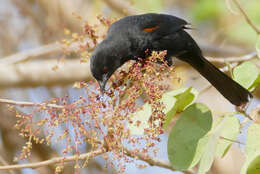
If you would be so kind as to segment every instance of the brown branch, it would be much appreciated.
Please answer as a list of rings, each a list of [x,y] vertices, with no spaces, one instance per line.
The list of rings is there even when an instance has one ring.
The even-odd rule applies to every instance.
[[[233,1],[236,5],[246,20],[246,21],[258,35],[260,35],[260,31],[253,23],[248,16],[239,3],[238,0],[233,0]]]
[[[107,5],[116,11],[124,15],[135,15],[139,14],[144,13],[142,10],[134,8],[130,3],[130,2],[123,0],[103,0]]]
[[[71,156],[67,157],[58,157],[50,159],[45,161],[32,163],[26,164],[21,164],[5,166],[0,166],[0,170],[5,170],[18,169],[29,168],[33,168],[31,169],[42,167],[59,163],[65,162],[69,162],[79,160],[89,159],[105,153],[108,151],[103,147],[99,149],[94,151],[82,154],[78,156],[78,155]]]
[[[18,63],[24,61],[26,61],[30,59],[45,55],[50,53],[54,53],[57,52],[62,51],[62,47],[61,44],[57,43],[53,43],[46,45],[42,46],[32,49],[23,51],[0,59],[0,64],[9,64]]]
[[[158,159],[148,156],[144,156],[140,153],[135,153],[127,148],[125,146],[124,149],[124,153],[128,156],[134,158],[136,158],[137,156],[138,159],[143,161],[147,163],[151,166],[156,166],[172,170],[172,171],[176,171],[176,169],[175,169],[167,162],[160,159]],[[183,173],[188,174],[193,174],[193,171],[189,171],[191,170],[187,171],[182,171]]]
[[[14,64],[23,62],[42,56],[53,53],[60,53],[64,52],[64,46],[60,43],[56,42],[58,43],[52,43],[35,48],[23,51],[6,57],[0,58],[0,64]],[[74,42],[67,48],[65,49],[69,51],[71,51],[70,52],[79,50],[80,45],[82,45],[82,43],[80,42]],[[93,49],[92,47],[88,49],[88,51],[92,51],[94,48]]]
[[[103,154],[107,152],[106,148],[102,147],[102,148],[92,152],[82,154],[78,156],[74,155],[75,156],[63,157],[58,157],[50,159],[45,161],[32,163],[27,164],[23,164],[4,166],[0,166],[0,170],[8,170],[28,168],[33,168],[31,169],[42,167],[59,163],[64,162],[69,162],[79,160],[89,159]],[[127,148],[124,147],[124,153],[128,156],[134,158],[138,157],[137,158],[147,163],[152,166],[156,166],[172,170],[172,171],[176,171],[169,163],[160,159],[153,158],[148,156],[144,157],[141,153],[135,153]],[[188,171],[183,171],[183,173],[188,174],[194,174],[194,172],[190,170]]]
[[[67,60],[63,63],[60,62],[59,64],[57,60],[42,60],[30,62],[19,64],[12,64],[10,65],[0,64],[0,88],[20,87],[28,87],[45,86],[64,85],[68,85],[73,83],[77,81],[84,81],[84,80],[88,81],[93,79],[89,67],[89,63],[80,63],[79,59],[74,60]],[[53,70],[56,66],[57,70]]]
[[[8,164],[2,156],[0,156],[0,163],[5,166],[8,166]],[[14,174],[16,173],[12,170],[8,170],[8,173],[10,174]]]
[[[43,107],[41,106],[47,107],[59,109],[63,109],[64,107],[65,106],[53,104],[41,103],[26,102],[24,101],[17,101],[6,99],[0,99],[0,103],[5,104],[13,105],[26,106],[36,106]]]
[[[228,63],[236,62],[240,62],[249,60],[257,56],[257,54],[255,51],[253,52],[243,56],[237,57],[221,58],[217,58],[207,57],[207,59],[211,62],[221,63],[225,63],[230,62]]]

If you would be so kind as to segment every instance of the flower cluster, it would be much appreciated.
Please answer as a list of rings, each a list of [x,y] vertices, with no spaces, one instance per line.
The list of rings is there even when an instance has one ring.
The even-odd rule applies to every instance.
[[[30,114],[25,114],[20,112],[15,108],[10,108],[11,111],[16,113],[17,118],[16,128],[20,130],[20,135],[28,139],[17,160],[22,160],[27,158],[30,154],[33,147],[33,143],[44,143],[48,145],[58,143],[63,143],[63,152],[64,156],[71,154],[81,155],[83,146],[89,146],[93,150],[105,146],[112,156],[105,154],[103,159],[107,159],[107,166],[113,167],[116,161],[118,172],[123,173],[125,169],[125,164],[132,161],[126,155],[124,148],[126,146],[132,148],[134,153],[141,153],[146,156],[150,152],[156,153],[158,150],[155,146],[156,142],[161,142],[159,137],[163,132],[162,125],[164,121],[163,105],[160,101],[162,95],[169,87],[167,80],[169,77],[169,72],[173,71],[173,68],[168,67],[164,59],[166,52],[153,52],[151,56],[144,60],[142,59],[135,62],[129,61],[122,67],[110,78],[109,83],[110,88],[106,91],[104,96],[101,96],[97,82],[78,82],[76,86],[80,90],[84,90],[85,94],[70,104],[68,95],[63,98],[55,98],[45,102],[39,106],[35,106]],[[72,34],[66,29],[65,34],[73,36],[70,41],[61,41],[68,46],[75,42],[85,43],[79,45],[79,53],[86,56],[86,50],[90,50],[95,46],[102,35],[97,34],[97,26],[92,26],[85,22],[83,34]],[[144,103],[149,103],[152,108],[152,114],[148,122],[149,128],[145,128],[143,135],[137,136],[131,135],[130,131],[127,125],[133,123],[132,117],[134,112],[141,110]],[[112,21],[100,16],[98,18],[103,26],[111,25]],[[74,169],[80,168],[80,163],[77,161]],[[51,103],[60,106],[58,107],[52,107]],[[55,171],[60,173],[61,166]],[[135,125],[139,126],[139,121],[136,121]],[[146,167],[143,165],[139,165],[141,168]]]

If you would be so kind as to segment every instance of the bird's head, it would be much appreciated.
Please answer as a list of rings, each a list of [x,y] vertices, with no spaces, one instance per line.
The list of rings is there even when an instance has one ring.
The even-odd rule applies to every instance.
[[[97,47],[93,53],[91,57],[90,63],[90,67],[92,74],[97,81],[98,81],[102,94],[104,93],[106,84],[108,80],[115,71],[122,65],[120,59],[121,56],[117,54],[117,52],[114,47],[111,46],[111,43],[110,43],[106,41],[102,41]]]

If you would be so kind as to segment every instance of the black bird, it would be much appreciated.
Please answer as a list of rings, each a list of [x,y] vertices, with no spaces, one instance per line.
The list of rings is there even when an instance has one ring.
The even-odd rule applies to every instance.
[[[106,83],[112,74],[122,65],[129,60],[137,60],[137,58],[146,58],[146,50],[157,51],[167,50],[167,54],[165,58],[170,66],[172,62],[171,57],[176,57],[181,60],[186,62],[194,68],[203,76],[228,100],[233,104],[237,106],[242,106],[248,102],[252,96],[250,92],[249,92],[236,82],[226,75],[204,58],[199,47],[190,35],[185,30],[189,24],[184,20],[174,16],[163,14],[158,14],[151,13],[147,14],[139,15],[125,17],[112,24],[109,29],[106,37],[95,49],[91,58],[90,68],[93,75],[99,83],[102,93],[104,92]]]

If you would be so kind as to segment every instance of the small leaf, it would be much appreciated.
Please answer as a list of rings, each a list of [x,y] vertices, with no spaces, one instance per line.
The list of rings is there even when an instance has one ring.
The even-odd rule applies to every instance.
[[[150,117],[152,113],[152,109],[150,105],[147,102],[145,105],[144,103],[142,110],[138,111],[134,113],[131,119],[132,123],[129,123],[127,126],[130,131],[130,134],[133,135],[140,135],[144,134],[144,129],[149,128],[149,124],[148,123]]]
[[[228,118],[226,116],[224,119],[220,121],[220,122],[216,127],[210,134],[209,139],[206,146],[205,145],[205,149],[201,157],[198,173],[199,174],[205,174],[211,167],[213,163],[215,155],[217,148],[218,143],[220,135],[222,134],[223,129],[227,123]]]
[[[191,89],[192,89],[191,87],[189,88],[182,93],[175,96],[175,97],[177,100],[176,104],[174,105],[177,105],[177,112],[179,112],[183,111],[186,106],[188,105],[194,100],[195,96],[192,92],[191,94]]]
[[[205,147],[205,150],[201,157],[198,173],[199,174],[205,174],[210,168],[213,162],[215,153],[217,146],[218,136],[216,135],[211,135],[209,138],[209,139]]]
[[[250,125],[248,129],[247,136],[245,151],[246,153],[246,161],[241,170],[241,174],[259,174],[260,172],[260,140],[259,142],[260,136],[260,125],[255,123],[254,123]]]
[[[171,120],[176,114],[176,112],[180,112],[196,98],[198,94],[198,92],[191,88],[183,88],[181,89],[175,90],[165,93],[162,97],[161,101],[165,107],[163,111],[166,115],[166,118],[167,126]],[[144,133],[144,129],[148,128],[148,122],[150,117],[152,113],[152,109],[150,105],[147,103],[145,103],[140,111],[134,112],[132,118],[132,123],[129,123],[128,126],[131,135],[140,135]]]
[[[258,124],[253,123],[253,124],[249,126],[247,135],[246,146],[246,150],[245,148],[247,156],[253,156],[257,151],[260,152],[260,125]]]
[[[182,112],[184,109],[186,107],[194,101],[198,94],[194,89],[190,88],[186,89],[187,88],[183,88],[181,89],[176,90],[166,93],[165,96],[171,96],[172,100],[174,100],[174,104],[172,101],[173,107],[170,108],[172,109],[167,108],[170,110],[165,110],[166,115],[166,119],[163,126],[164,129],[167,128],[167,127],[171,120],[175,117],[177,112]],[[167,101],[163,99],[162,101],[166,106],[168,102],[169,104],[169,100]]]
[[[222,129],[220,136],[224,138],[222,140],[220,137],[218,144],[216,154],[217,157],[224,157],[224,155],[225,155],[232,144],[233,143],[232,140],[236,140],[240,130],[240,124],[238,119],[233,115],[228,115],[224,117],[226,119],[225,124]],[[223,117],[218,117],[219,121],[214,121],[217,122],[218,122],[216,126],[218,125],[221,120],[223,120]]]
[[[257,80],[259,76],[259,71],[257,67],[253,63],[246,61],[248,62],[245,62],[235,68],[234,69],[233,73],[234,77],[235,82],[236,81],[245,88],[250,90],[250,91],[254,90],[254,89],[257,84],[255,82],[259,80]]]
[[[196,150],[195,155],[191,164],[189,168],[193,168],[200,160],[204,152],[206,146],[209,140],[210,136],[208,135],[205,136],[199,140]]]
[[[257,154],[259,155],[254,158],[253,159],[250,163],[247,170],[247,174],[259,174],[260,172],[260,154]]]
[[[198,144],[200,139],[206,135],[211,128],[212,122],[212,116],[210,110],[206,106],[202,104],[197,103],[191,105],[185,109],[176,123],[171,132],[169,136],[168,145],[168,157],[172,166],[178,170],[184,170],[188,169],[191,165],[195,165],[192,163],[196,153]]]

